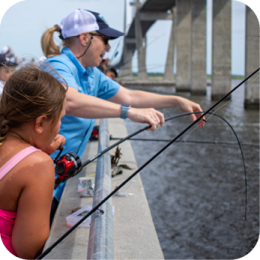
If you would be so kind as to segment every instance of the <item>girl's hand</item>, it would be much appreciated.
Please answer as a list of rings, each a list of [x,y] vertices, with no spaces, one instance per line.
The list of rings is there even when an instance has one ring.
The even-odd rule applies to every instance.
[[[54,139],[50,145],[42,151],[48,154],[49,155],[56,151],[62,143],[62,145],[64,145],[66,140],[66,138],[59,134],[54,138]]]

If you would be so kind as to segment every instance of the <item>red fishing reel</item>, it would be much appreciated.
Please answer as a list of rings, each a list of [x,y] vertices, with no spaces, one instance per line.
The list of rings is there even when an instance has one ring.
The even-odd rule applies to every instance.
[[[61,156],[58,160],[56,157],[55,161],[56,165],[55,169],[55,173],[59,175],[56,179],[55,182],[55,189],[57,188],[59,184],[66,181],[70,178],[74,176],[81,171],[82,167],[82,164],[80,159],[78,155],[72,152],[71,152]]]

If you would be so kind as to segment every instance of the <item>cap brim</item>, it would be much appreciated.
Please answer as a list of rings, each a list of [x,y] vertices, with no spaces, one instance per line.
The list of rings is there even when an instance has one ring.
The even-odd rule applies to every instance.
[[[125,34],[121,32],[116,30],[109,27],[102,29],[96,31],[106,36],[109,36],[111,40],[112,40],[124,35]]]

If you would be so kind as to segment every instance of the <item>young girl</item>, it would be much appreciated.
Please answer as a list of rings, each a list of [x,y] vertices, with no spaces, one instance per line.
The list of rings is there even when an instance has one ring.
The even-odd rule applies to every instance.
[[[21,258],[30,259],[34,258],[39,255],[49,234],[49,221],[53,189],[54,187],[54,165],[52,160],[48,154],[52,153],[58,148],[60,144],[64,144],[65,140],[62,136],[57,136],[60,128],[60,119],[65,115],[65,107],[64,103],[66,90],[62,84],[48,73],[32,67],[30,68],[23,68],[15,72],[6,83],[0,103],[0,232],[2,240],[7,249],[13,254]]]

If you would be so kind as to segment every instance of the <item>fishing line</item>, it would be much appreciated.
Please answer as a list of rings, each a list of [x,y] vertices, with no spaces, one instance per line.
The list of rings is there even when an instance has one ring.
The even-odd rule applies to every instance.
[[[206,115],[238,88],[245,82],[260,70],[260,68],[259,68],[251,74],[239,84],[221,98],[205,112],[200,112],[201,116],[200,116],[188,126],[180,133],[167,144],[138,169],[124,181],[109,194],[95,206],[85,216],[72,227],[61,237],[51,246],[45,250],[42,254],[37,257],[36,259],[41,259],[50,252],[55,247],[66,237],[93,213],[104,203],[126,184],[128,182],[157,157],[173,143],[178,139],[192,127],[201,120],[203,120],[203,117]]]
[[[219,107],[216,111],[207,113],[211,115],[207,118],[207,123],[209,120],[213,115],[216,116],[224,121],[230,128],[234,134],[236,138],[237,142],[239,146],[242,158],[243,166],[244,170],[245,182],[245,220],[247,220],[247,203],[248,205],[247,199],[248,201],[247,194],[247,174],[246,169],[244,156],[243,149],[242,149],[240,141],[235,131],[228,121],[216,113],[219,110],[228,104],[231,100],[228,100],[226,103]],[[195,131],[199,126],[198,125],[187,135],[186,135],[184,139],[180,141],[171,148],[175,149],[180,143],[187,141],[186,140],[191,134],[191,133]],[[169,121],[169,120],[193,114],[200,114],[200,112],[190,112],[192,113],[187,113],[175,116],[172,117],[165,120]],[[129,184],[122,192],[126,191],[133,183],[129,183]],[[251,85],[254,81],[249,84]]]
[[[247,220],[247,206],[248,202],[247,189],[247,175],[245,162],[243,150],[241,146],[240,140],[239,139],[235,131],[232,126],[231,126],[227,120],[220,116],[216,114],[214,113],[216,112],[209,112],[209,114],[211,114],[207,119],[207,121],[214,115],[220,118],[226,122],[234,134],[235,136],[240,149],[240,151],[242,158],[243,166],[244,170],[245,184],[245,220]],[[217,111],[228,104],[230,101],[230,100],[224,104],[215,111]],[[189,135],[185,138],[187,139],[187,138]],[[195,127],[194,131],[196,129]],[[179,145],[181,143],[180,141]]]
[[[148,125],[143,128],[138,130],[124,138],[120,139],[119,141],[115,143],[103,150],[99,153],[86,161],[83,163],[82,164],[82,168],[84,167],[95,160],[101,156],[105,153],[117,146],[125,141],[138,134],[150,128],[151,126],[152,125]],[[185,113],[173,116],[166,119],[165,118],[165,122],[169,121],[170,120],[185,116],[195,114],[200,114],[203,112],[188,112],[190,113]],[[208,113],[211,114],[211,112]]]
[[[88,164],[92,162],[98,158],[102,155],[121,143],[127,140],[136,135],[151,127],[151,125],[150,125],[140,129],[126,137],[121,139],[117,142],[114,144],[108,147],[95,156],[88,160],[86,162],[82,164],[82,168]],[[242,148],[240,144],[240,142],[232,126],[222,117],[214,113],[229,103],[232,100],[228,100],[228,101],[219,107],[216,111],[212,112],[208,112],[210,115],[207,120],[209,120],[213,115],[216,116],[220,118],[227,123],[233,132],[236,137],[237,141],[239,145],[242,157],[244,168],[245,178],[246,180],[246,171],[244,158]],[[165,122],[166,122],[170,120],[189,115],[196,114],[201,114],[201,112],[188,112],[190,113],[186,113],[178,115],[173,116],[166,119],[165,118]],[[183,142],[185,142],[188,137],[198,126],[190,132],[182,141]],[[173,146],[173,148],[180,144],[178,143]],[[247,198],[246,200],[245,207],[247,206]],[[247,196],[247,190],[246,192],[246,198]],[[252,84],[252,83],[253,82],[249,83]]]
[[[193,129],[188,133],[189,134],[185,136],[184,140],[188,138],[189,135],[190,137],[191,133],[193,133],[199,126],[200,125],[196,125],[194,129]],[[134,183],[129,181],[127,188],[125,188],[123,192],[127,190],[126,189],[130,187],[130,186]],[[180,145],[180,143],[176,143],[171,147],[174,149],[179,145]]]
[[[185,140],[179,139],[181,140],[176,140],[176,142],[190,143],[193,144],[206,144],[223,145],[236,145],[239,143],[235,142],[222,142],[215,140],[217,141],[199,141],[189,140]],[[158,139],[140,138],[131,138],[130,141],[140,141],[157,142],[169,142],[172,140],[170,139]],[[240,141],[240,144],[244,146],[254,146],[258,147],[259,145],[260,144],[247,143]],[[110,139],[111,140],[121,140],[122,138],[117,137],[113,137],[111,134]]]
[[[196,126],[193,130],[192,128],[192,132],[191,130],[187,136],[185,136],[184,141],[187,137],[188,138],[189,135],[196,130],[199,126],[200,125],[196,125]],[[173,149],[177,147],[180,143],[175,143],[172,148],[173,148]],[[129,181],[129,186],[128,184],[127,188],[125,188],[123,192],[133,184],[133,181],[131,184]]]

